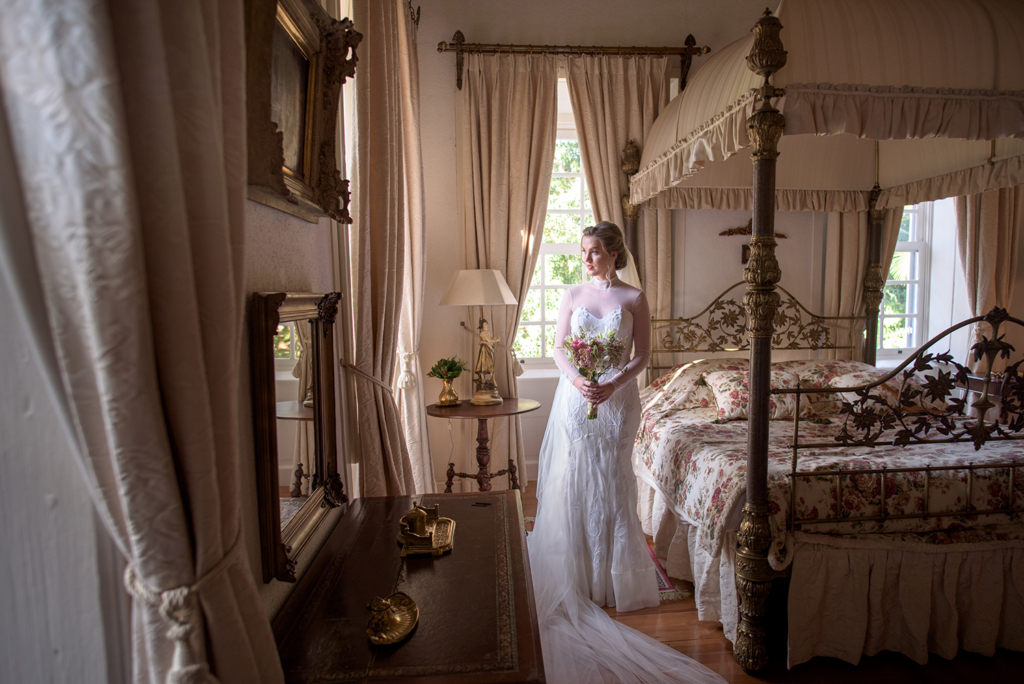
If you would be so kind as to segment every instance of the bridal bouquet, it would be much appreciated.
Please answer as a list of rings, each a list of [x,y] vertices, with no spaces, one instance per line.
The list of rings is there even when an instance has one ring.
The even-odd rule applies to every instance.
[[[563,345],[560,349],[565,353],[570,363],[590,382],[597,382],[602,375],[610,369],[618,366],[624,353],[624,343],[616,337],[615,331],[611,331],[604,335],[589,336],[585,334],[567,336],[564,340]],[[595,419],[597,415],[597,405],[588,401],[587,419]]]

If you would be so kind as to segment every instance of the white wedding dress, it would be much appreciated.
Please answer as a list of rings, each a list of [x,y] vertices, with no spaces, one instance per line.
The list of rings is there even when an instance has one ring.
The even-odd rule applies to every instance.
[[[610,618],[599,606],[616,606],[620,612],[656,606],[659,602],[655,570],[636,511],[637,493],[630,455],[640,419],[638,388],[633,380],[646,365],[650,351],[648,306],[641,292],[613,277],[610,281],[595,280],[570,289],[563,299],[555,345],[559,347],[568,332],[604,333],[615,330],[628,351],[636,339],[636,354],[601,380],[611,380],[617,389],[598,409],[598,418],[586,420],[587,402],[571,382],[578,374],[558,352],[555,357],[562,371],[541,450],[538,483],[538,513],[528,544],[547,682],[554,684],[585,682],[589,683],[722,682],[723,678],[684,655]]]

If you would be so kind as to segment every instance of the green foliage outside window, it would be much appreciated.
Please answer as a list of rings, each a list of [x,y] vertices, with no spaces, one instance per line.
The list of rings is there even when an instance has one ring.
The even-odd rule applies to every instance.
[[[293,330],[291,326],[287,325],[279,325],[273,341],[274,357],[284,359],[292,358],[292,346]]]

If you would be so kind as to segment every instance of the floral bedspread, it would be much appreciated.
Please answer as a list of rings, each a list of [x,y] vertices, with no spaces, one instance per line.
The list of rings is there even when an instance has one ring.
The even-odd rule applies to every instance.
[[[747,420],[716,423],[716,408],[659,411],[656,406],[645,409],[633,452],[637,475],[661,492],[682,519],[697,527],[697,541],[713,558],[720,552],[721,541],[735,511],[745,499]],[[801,449],[798,471],[840,467],[858,470],[993,463],[1020,463],[1013,477],[1014,505],[1024,507],[1024,440],[991,442],[976,452],[970,443],[917,445],[906,447],[846,447]],[[839,476],[840,520],[801,526],[804,532],[842,534],[889,532],[922,533],[937,530],[964,530],[992,524],[1020,522],[1020,514],[996,514],[861,521],[841,519],[878,515],[882,512],[881,477],[875,474]],[[769,500],[773,541],[768,560],[776,570],[784,569],[791,560],[792,540],[786,529],[789,512],[793,423],[787,421],[770,421],[768,467]],[[796,514],[798,518],[836,518],[836,476],[801,476],[797,483]],[[925,512],[925,472],[886,474],[885,514],[891,516]],[[935,513],[965,508],[969,487],[967,470],[931,472],[928,510]],[[1004,507],[1010,496],[1010,468],[975,469],[971,500],[976,511]],[[801,421],[800,442],[832,443],[841,426],[842,419],[834,416],[828,424]]]

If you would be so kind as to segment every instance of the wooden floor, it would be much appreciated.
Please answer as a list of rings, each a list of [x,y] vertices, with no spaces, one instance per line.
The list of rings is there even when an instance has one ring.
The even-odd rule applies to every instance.
[[[1024,682],[1024,654],[1002,650],[990,658],[964,652],[950,662],[934,655],[927,665],[921,666],[901,654],[885,653],[870,658],[866,657],[856,666],[831,658],[818,658],[789,670],[785,667],[785,602],[777,595],[769,609],[776,615],[773,648],[778,657],[766,669],[754,675],[744,672],[733,660],[731,643],[725,638],[720,624],[698,621],[692,583],[673,579],[677,587],[687,589],[692,597],[677,602],[665,603],[658,607],[620,614],[613,608],[604,610],[613,618],[668,645],[700,662],[735,684],[758,682],[828,683],[840,684],[859,682],[878,684],[893,682],[933,682],[943,684],[972,684],[980,681],[1003,682]],[[524,516],[535,517],[537,504],[533,482],[523,492]]]

